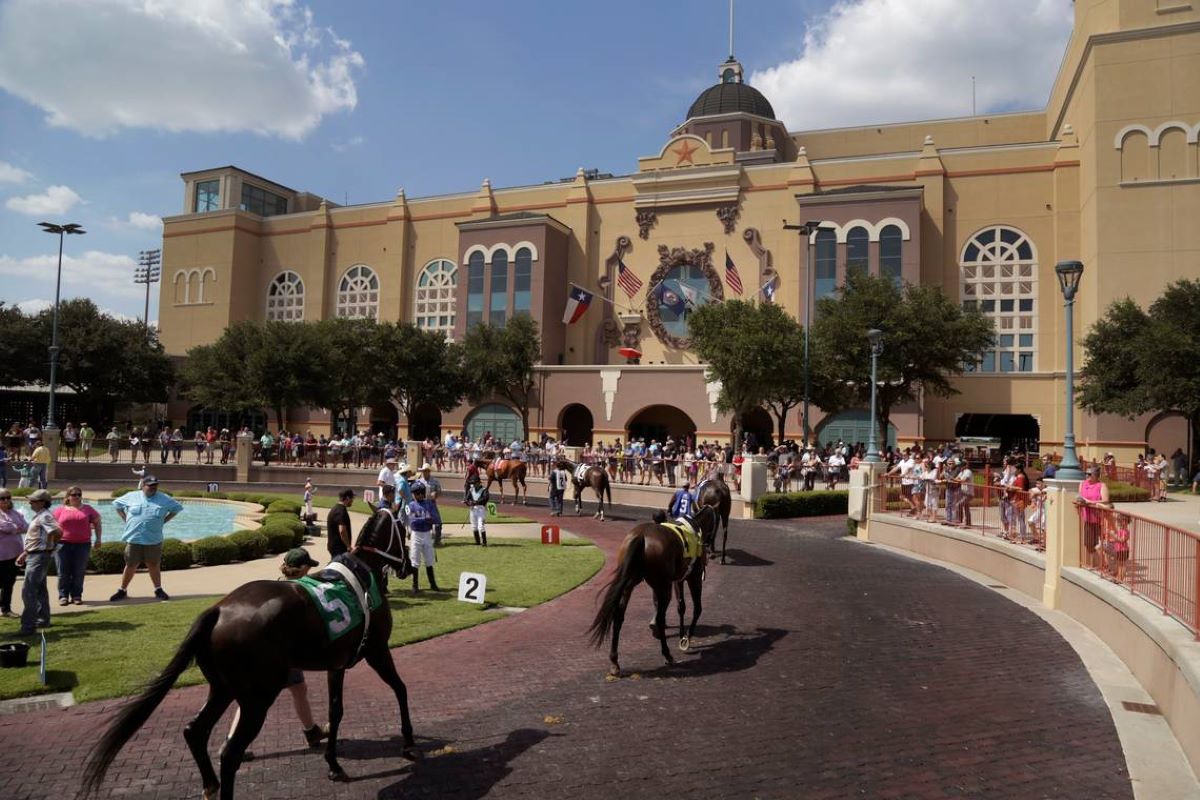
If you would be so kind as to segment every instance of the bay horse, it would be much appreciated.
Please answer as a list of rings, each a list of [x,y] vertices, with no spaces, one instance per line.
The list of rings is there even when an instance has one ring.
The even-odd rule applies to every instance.
[[[588,467],[582,474],[582,481],[578,476],[578,466],[569,460],[561,458],[561,463],[570,471],[572,483],[574,488],[574,502],[577,516],[581,515],[583,504],[582,496],[585,488],[590,487],[594,490],[598,503],[598,511],[592,517],[604,522],[604,500],[606,495],[610,511],[612,506],[611,485],[609,475],[603,466],[593,465]]]
[[[500,502],[504,503],[504,480],[510,480],[513,488],[514,502],[521,496],[523,504],[527,504],[527,488],[525,480],[527,472],[527,464],[523,461],[502,458],[494,459],[486,462],[486,472],[487,480],[486,487],[489,491],[493,482],[498,482],[500,489]],[[518,482],[522,491],[518,490]]]
[[[698,509],[692,524],[701,536],[702,548],[699,558],[688,560],[681,538],[675,532],[656,521],[639,524],[626,536],[618,552],[616,573],[603,591],[603,600],[589,629],[591,645],[598,647],[611,635],[609,675],[620,676],[621,672],[618,657],[619,638],[627,606],[633,589],[644,580],[652,590],[655,608],[655,618],[652,624],[654,636],[660,640],[662,654],[668,665],[675,664],[666,640],[666,615],[673,587],[676,595],[679,618],[680,649],[687,651],[702,609],[701,599],[708,548],[714,543],[718,519],[716,510],[709,505]],[[683,593],[684,582],[690,590],[693,608],[691,621],[685,632],[684,621],[686,605]]]
[[[732,503],[731,491],[719,471],[714,478],[706,479],[697,487],[696,494],[697,506],[711,506],[717,511],[723,532],[720,559],[722,564],[726,564],[726,551]],[[716,558],[714,532],[714,547],[710,556]]]
[[[343,714],[344,672],[356,662],[359,651],[378,676],[392,689],[399,705],[404,758],[414,758],[414,741],[406,688],[387,649],[393,621],[387,600],[367,618],[335,640],[328,641],[324,622],[305,589],[291,581],[259,580],[238,587],[200,615],[162,673],[116,715],[91,752],[84,772],[82,798],[98,790],[113,760],[157,708],[179,676],[194,658],[210,687],[203,707],[184,729],[184,737],[201,774],[204,800],[233,800],[235,776],[250,743],[257,737],[271,705],[284,687],[289,669],[328,671],[329,711],[329,737],[325,756],[330,780],[349,781],[337,758],[337,733]],[[382,588],[382,568],[389,563],[401,575],[411,570],[403,529],[386,509],[380,509],[364,526],[345,564],[365,579],[368,570]],[[225,710],[236,701],[241,714],[231,736],[220,750],[220,777],[214,770],[208,751],[209,736]]]

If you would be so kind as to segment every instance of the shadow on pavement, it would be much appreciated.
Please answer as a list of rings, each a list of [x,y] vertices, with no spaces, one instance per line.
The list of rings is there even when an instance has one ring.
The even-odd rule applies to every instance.
[[[741,671],[752,668],[760,658],[772,649],[777,642],[790,632],[782,629],[768,629],[758,628],[755,634],[739,635],[735,633],[710,644],[702,641],[694,642],[690,651],[681,654],[669,638],[677,662],[675,666],[661,666],[656,669],[641,673],[646,677],[679,677],[683,675],[702,676]],[[717,629],[722,632],[727,625]]]
[[[717,566],[760,567],[773,565],[775,562],[754,555],[743,550],[734,549],[726,550],[726,564],[717,564]]]

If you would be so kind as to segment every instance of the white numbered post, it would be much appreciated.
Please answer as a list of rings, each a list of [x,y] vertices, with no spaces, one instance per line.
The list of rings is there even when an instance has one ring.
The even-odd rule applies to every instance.
[[[483,604],[487,580],[486,575],[478,573],[464,572],[460,574],[458,600],[471,603]]]
[[[214,493],[219,492],[219,483],[215,482],[209,482],[207,485],[207,491],[210,493]]]
[[[369,503],[374,503],[375,499],[375,490],[371,489],[366,489],[363,493],[363,498],[364,502]]]

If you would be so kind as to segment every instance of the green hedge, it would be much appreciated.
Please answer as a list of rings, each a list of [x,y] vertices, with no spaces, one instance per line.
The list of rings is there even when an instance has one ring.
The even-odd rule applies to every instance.
[[[91,549],[89,560],[89,568],[100,574],[113,574],[120,573],[124,567],[124,543],[109,541]]]
[[[212,536],[196,540],[192,545],[192,556],[194,561],[203,566],[216,566],[230,563],[239,557],[239,548],[237,544],[231,541],[226,537]]]
[[[306,532],[306,525],[295,516],[288,514],[273,513],[265,516],[261,521],[262,527],[282,528],[301,535]]]
[[[138,491],[138,487],[134,486],[128,486],[122,487],[113,490],[109,495],[113,498],[119,498],[130,492]]]
[[[267,552],[274,554],[284,553],[291,549],[299,544],[296,539],[296,534],[289,530],[281,528],[273,528],[265,527],[259,531],[267,540]]]
[[[35,487],[15,487],[8,489],[13,497],[25,497],[37,490]],[[60,494],[62,490],[48,490],[52,496],[56,496]]]
[[[190,544],[175,538],[164,538],[161,565],[162,570],[175,570],[188,569],[192,564],[192,549]]]
[[[784,493],[770,493],[760,496],[755,503],[755,516],[759,518],[770,519],[835,515],[848,513],[848,492],[843,490]]]
[[[281,499],[277,499],[270,502],[266,509],[268,514],[283,513],[298,517],[302,509],[302,504],[293,500]]]
[[[1125,502],[1148,501],[1150,498],[1150,491],[1147,489],[1136,487],[1126,482],[1116,481],[1103,481],[1108,486],[1110,501],[1115,502]]]
[[[211,492],[196,490],[181,490],[172,493],[172,497],[193,498],[224,499],[229,499],[227,493],[223,492]]]
[[[239,553],[238,558],[242,561],[248,561],[260,558],[266,555],[268,548],[268,537],[260,531],[244,530],[239,530],[225,537],[237,546]]]

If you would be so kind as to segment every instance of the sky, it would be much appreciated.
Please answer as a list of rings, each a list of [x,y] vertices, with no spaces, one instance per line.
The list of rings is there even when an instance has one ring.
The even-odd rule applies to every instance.
[[[717,65],[728,56],[729,0],[562,2],[558,0],[96,0],[0,0],[0,300],[33,312],[53,304],[58,240],[37,228],[37,222],[79,223],[88,233],[65,240],[61,297],[89,297],[109,313],[141,319],[146,290],[132,282],[138,251],[161,247],[161,218],[183,212],[182,172],[232,164],[294,189],[353,204],[388,200],[402,187],[410,198],[477,189],[485,177],[497,188],[571,177],[579,166],[622,175],[636,170],[637,157],[657,153],[696,95],[717,81]],[[1071,31],[1072,3],[1065,0],[742,0],[735,5],[734,50],[751,84],[762,90],[790,131],[969,115],[974,75],[980,114],[1043,108]],[[153,287],[149,318],[157,319],[157,291]]]

